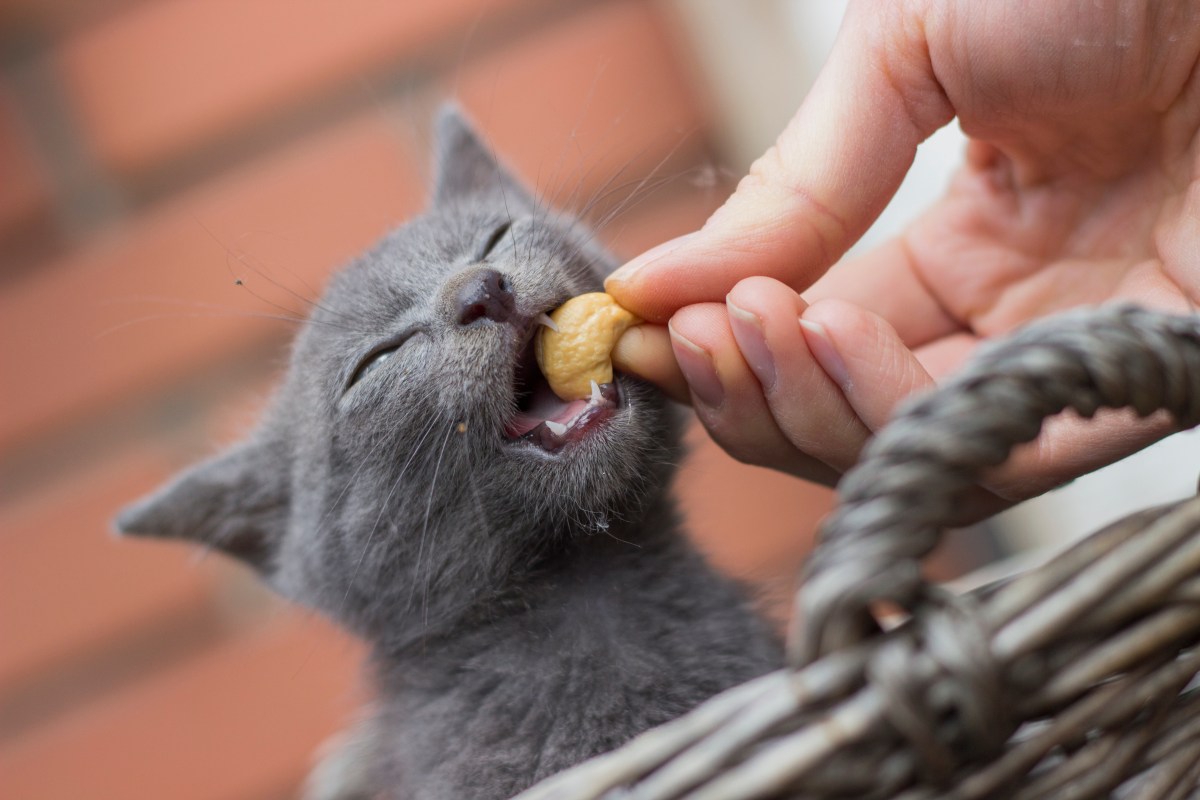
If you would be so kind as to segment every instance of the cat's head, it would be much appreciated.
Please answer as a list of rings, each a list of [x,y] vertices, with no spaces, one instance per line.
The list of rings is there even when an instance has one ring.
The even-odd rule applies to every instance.
[[[447,109],[438,120],[437,179],[430,207],[335,276],[296,341],[288,372],[265,418],[249,440],[179,476],[164,489],[119,515],[117,526],[126,533],[185,538],[242,558],[285,594],[323,610],[368,637],[411,636],[414,623],[436,627],[520,581],[522,575],[578,538],[619,533],[662,497],[678,437],[657,391],[621,375],[597,399],[565,403],[553,395],[536,367],[531,344],[540,316],[576,294],[597,290],[614,261],[575,220],[544,208],[498,164],[455,109]]]

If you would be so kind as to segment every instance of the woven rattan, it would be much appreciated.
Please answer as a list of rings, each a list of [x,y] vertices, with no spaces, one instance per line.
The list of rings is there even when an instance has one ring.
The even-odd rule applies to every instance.
[[[1086,539],[1036,569],[960,596],[926,583],[919,567],[984,471],[1004,462],[1015,445],[1035,439],[1045,419],[1068,408],[1088,417],[1101,407],[1131,408],[1143,417],[1165,411],[1183,428],[1200,424],[1200,318],[1170,316],[1126,307],[1073,313],[1030,326],[1006,340],[982,348],[969,367],[937,390],[906,405],[868,447],[861,462],[839,485],[839,506],[826,522],[797,597],[797,625],[791,636],[790,667],[726,692],[679,719],[642,735],[626,746],[546,781],[521,795],[519,800],[821,798],[987,798],[1200,797],[1200,688],[1191,687],[1200,668],[1200,498],[1141,512]],[[910,614],[904,623],[884,632],[871,612],[884,602]]]

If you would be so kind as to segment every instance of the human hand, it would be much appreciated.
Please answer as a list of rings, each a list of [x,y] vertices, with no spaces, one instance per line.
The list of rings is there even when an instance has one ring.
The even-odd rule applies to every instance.
[[[1186,0],[1081,3],[1065,0],[902,0],[852,3],[828,63],[793,121],[701,230],[645,253],[609,278],[606,289],[644,319],[670,324],[670,332],[645,326],[616,363],[689,397],[712,436],[736,457],[828,483],[845,470],[898,402],[957,368],[980,341],[1066,307],[1120,300],[1185,311],[1200,292],[1200,142],[1200,7]],[[1136,424],[1126,415],[1110,415],[1095,424],[1061,419],[988,481],[975,514],[1027,497],[1140,448],[1172,429],[1164,418]],[[970,139],[964,166],[942,199],[894,241],[825,272],[865,231],[898,187],[921,141],[956,116]]]

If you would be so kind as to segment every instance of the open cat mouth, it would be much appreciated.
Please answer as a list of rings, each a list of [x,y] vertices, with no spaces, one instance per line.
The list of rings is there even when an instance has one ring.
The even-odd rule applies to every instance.
[[[529,342],[519,351],[514,378],[514,396],[516,403],[516,412],[505,425],[505,435],[508,440],[528,442],[549,453],[556,453],[568,444],[582,440],[619,409],[621,397],[616,381],[600,385],[593,383],[590,398],[566,401],[555,395],[538,367],[533,347],[533,337],[529,336]]]

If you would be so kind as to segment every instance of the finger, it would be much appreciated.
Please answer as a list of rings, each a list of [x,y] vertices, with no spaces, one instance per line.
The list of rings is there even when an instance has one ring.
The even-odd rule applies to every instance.
[[[885,319],[910,349],[951,335],[963,329],[963,325],[950,314],[930,291],[926,282],[919,275],[905,235],[903,234],[862,255],[840,261],[803,294],[810,303],[833,298],[841,299]]]
[[[959,333],[932,341],[916,349],[914,354],[924,369],[937,380],[947,377],[962,367],[974,353],[982,341],[972,333]]]
[[[647,323],[629,328],[618,340],[612,354],[613,366],[620,371],[630,373],[657,386],[673,400],[683,403],[691,401],[688,386],[675,358],[667,327]]]
[[[935,389],[935,382],[920,359],[903,343],[895,330],[879,316],[841,300],[824,300],[810,306],[802,316],[804,334],[810,348],[824,369],[839,386],[858,419],[873,432],[881,430],[892,418],[898,405],[913,395]],[[956,505],[954,518],[948,523],[962,525],[975,522],[999,511],[1009,504],[988,487],[973,487],[967,491]],[[945,351],[962,358],[972,345],[956,337],[948,337],[954,344]]]
[[[1003,466],[989,473],[984,480],[984,484],[1011,503],[1031,498],[1134,453],[1178,430],[1178,425],[1164,412],[1140,420],[1132,411],[1106,409],[1099,412],[1090,421],[1070,412],[1047,420],[1037,440],[1017,448]]]
[[[810,345],[825,369],[836,377],[857,416],[875,432],[889,421],[897,405],[908,396],[935,387],[932,376],[956,372],[980,344],[977,338],[963,333],[934,341],[912,354],[885,320],[841,300],[827,300],[812,304],[803,316]],[[964,523],[978,520],[1006,506],[1035,496],[1133,453],[1176,429],[1165,414],[1139,420],[1130,412],[1106,410],[1089,420],[1067,413],[1048,420],[1037,440],[1017,447],[1003,466],[987,473],[979,489],[970,491],[959,505],[963,515],[956,522]]]
[[[978,338],[961,333],[931,342],[914,354],[884,319],[844,301],[831,299],[814,303],[802,314],[804,333],[811,350],[825,372],[835,380],[856,415],[871,431],[877,431],[889,422],[897,405],[909,396],[934,388],[933,374],[946,374],[958,370],[979,344]],[[958,505],[956,523],[963,524],[981,519],[1011,504],[1033,497],[1135,452],[1177,430],[1177,426],[1165,413],[1138,420],[1131,411],[1102,410],[1090,421],[1068,412],[1048,420],[1037,440],[1017,447],[1003,466],[986,473],[979,488],[969,490]]]
[[[778,428],[764,399],[762,387],[742,356],[734,339],[725,306],[713,303],[693,305],[680,310],[672,319],[669,328],[676,358],[688,381],[696,413],[714,441],[734,457],[744,462],[785,471],[803,478],[831,485],[838,479],[840,472],[798,450]]]
[[[859,419],[872,431],[880,429],[891,417],[897,404],[914,394],[935,388],[933,379],[891,326],[881,317],[847,302],[831,299],[812,304],[802,316],[805,338],[821,366],[840,388],[842,394]]]
[[[862,234],[890,199],[912,162],[918,144],[952,117],[953,112],[933,73],[914,3],[855,3],[849,11],[831,55],[804,104],[773,147],[756,162],[730,198],[699,231],[643,254],[609,277],[605,287],[623,305],[647,320],[661,321],[686,304],[720,300],[740,279],[754,275],[771,276],[798,290],[806,288]]]
[[[858,417],[838,385],[822,367],[811,351],[799,321],[807,306],[791,288],[770,278],[749,278],[739,283],[729,294],[727,304],[732,331],[740,351],[756,377],[775,423],[795,449],[819,460],[842,472],[852,466],[871,431]]]

